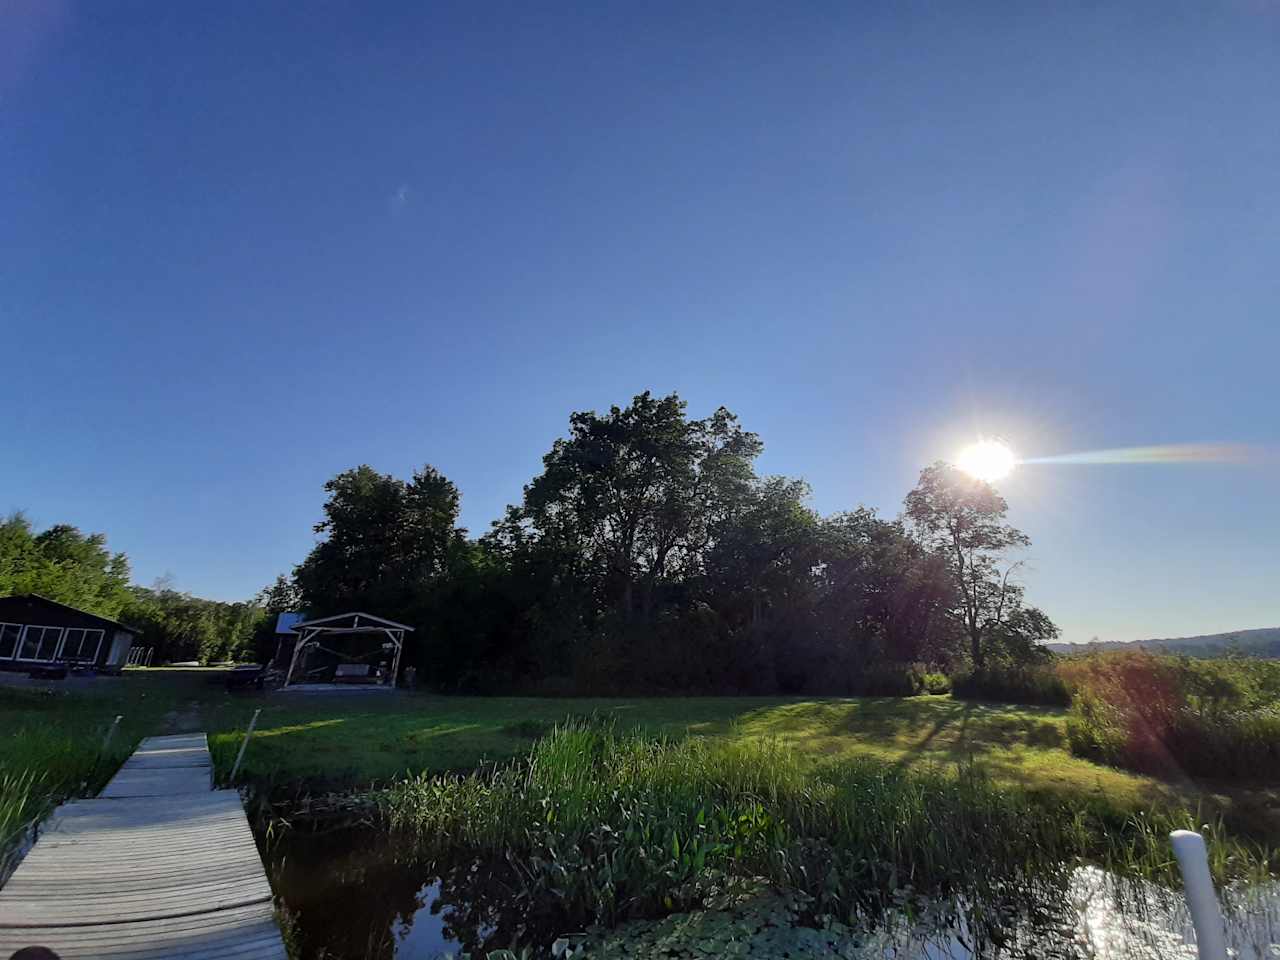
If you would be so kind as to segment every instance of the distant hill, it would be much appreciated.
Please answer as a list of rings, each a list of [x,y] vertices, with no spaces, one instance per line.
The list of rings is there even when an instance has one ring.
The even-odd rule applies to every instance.
[[[1280,627],[1273,627],[1178,638],[1164,638],[1126,642],[1064,643],[1051,643],[1046,645],[1056,653],[1069,655],[1100,651],[1137,649],[1196,657],[1217,657],[1235,651],[1242,655],[1261,658],[1280,659]]]

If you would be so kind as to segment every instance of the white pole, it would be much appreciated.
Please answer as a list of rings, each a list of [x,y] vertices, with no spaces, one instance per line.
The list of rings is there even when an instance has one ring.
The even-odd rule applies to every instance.
[[[257,708],[252,717],[231,772],[229,779],[229,784],[234,784],[238,771],[240,767],[250,738],[254,731],[261,709]]]
[[[1215,893],[1209,867],[1206,847],[1203,837],[1196,831],[1178,830],[1171,833],[1170,838],[1183,878],[1184,888],[1194,927],[1199,960],[1227,960],[1224,932],[1225,926],[1219,903]]]

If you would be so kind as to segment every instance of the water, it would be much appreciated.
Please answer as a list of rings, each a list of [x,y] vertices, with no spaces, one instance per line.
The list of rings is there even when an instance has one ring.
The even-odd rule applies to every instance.
[[[433,960],[466,952],[478,957],[498,948],[548,945],[566,929],[553,917],[531,917],[515,895],[504,867],[486,871],[469,864],[444,864],[416,857],[410,842],[374,828],[344,826],[331,829],[294,829],[265,845],[274,885],[292,919],[303,958],[314,960]],[[858,933],[848,956],[900,960],[970,960],[976,956],[1088,958],[1098,960],[1195,960],[1193,931],[1180,895],[1146,884],[1120,884],[1099,869],[1084,866],[1073,872],[1066,889],[1047,893],[1034,918],[1025,913],[1002,920],[998,947],[988,938],[978,947],[966,910],[956,910],[954,904],[931,904],[910,923],[901,922]],[[1280,884],[1268,888],[1226,892],[1229,948],[1236,960],[1280,960]],[[770,956],[775,938],[760,938],[749,956]]]

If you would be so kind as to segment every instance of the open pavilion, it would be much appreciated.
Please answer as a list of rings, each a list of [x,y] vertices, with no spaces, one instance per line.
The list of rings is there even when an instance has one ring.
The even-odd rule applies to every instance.
[[[282,689],[317,692],[338,689],[349,690],[355,687],[388,691],[395,688],[407,633],[414,632],[410,626],[362,612],[352,612],[294,623],[291,630],[296,635]]]

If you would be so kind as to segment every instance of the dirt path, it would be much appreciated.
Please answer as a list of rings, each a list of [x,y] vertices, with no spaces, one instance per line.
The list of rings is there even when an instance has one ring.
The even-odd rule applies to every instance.
[[[196,700],[190,700],[183,708],[167,712],[164,717],[164,733],[171,734],[178,733],[199,732],[202,728],[202,721],[200,711],[200,702]]]

